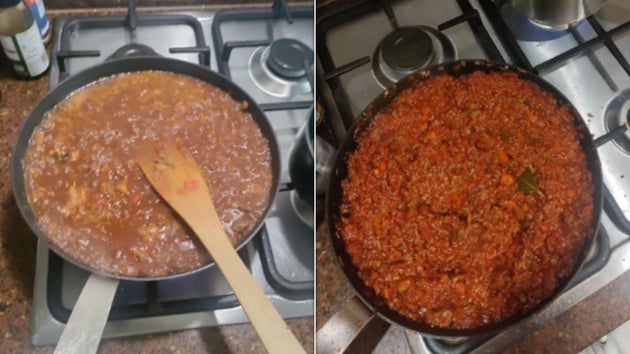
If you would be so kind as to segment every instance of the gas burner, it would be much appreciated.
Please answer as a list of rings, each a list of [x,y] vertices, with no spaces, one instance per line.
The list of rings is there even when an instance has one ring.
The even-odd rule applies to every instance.
[[[441,32],[431,27],[422,25],[411,27],[401,27],[388,34],[377,46],[373,56],[372,67],[375,76],[380,86],[387,87],[408,75],[418,70],[423,69],[433,64],[454,60],[456,55],[452,42]]]
[[[306,94],[312,91],[306,74],[307,66],[310,71],[313,64],[313,51],[307,46],[301,42],[294,39],[280,39],[273,42],[270,46],[257,48],[250,58],[249,65],[249,72],[251,77],[259,88],[271,95],[279,97],[289,97],[293,95]]]
[[[306,73],[306,64],[309,68],[313,63],[313,52],[303,43],[294,39],[281,39],[273,42],[269,48],[269,55],[266,62],[271,70],[278,75],[284,78],[290,79],[303,77]]]
[[[299,197],[299,196],[295,190],[290,192],[290,199],[292,207],[295,212],[302,222],[303,221],[308,227],[313,228],[314,226],[314,211],[312,205],[309,206],[303,199]]]
[[[158,56],[157,52],[149,46],[141,44],[135,43],[131,43],[122,46],[109,56],[106,60],[115,59],[132,57],[143,56]]]
[[[630,125],[630,89],[626,89],[618,93],[609,103],[606,108],[604,115],[604,119],[607,131],[609,132],[624,124]],[[630,136],[627,131],[626,134],[620,136],[614,139],[613,143],[619,148],[627,154],[630,154]]]
[[[419,28],[415,27],[404,27],[396,30],[387,35],[382,42],[381,52],[384,63],[388,65],[395,70],[402,71],[414,71],[420,68],[424,65],[432,58],[433,52],[433,44],[431,38],[426,32]]]

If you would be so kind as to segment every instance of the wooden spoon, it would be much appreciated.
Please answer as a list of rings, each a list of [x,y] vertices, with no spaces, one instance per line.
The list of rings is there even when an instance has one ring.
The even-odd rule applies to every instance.
[[[266,348],[271,353],[304,353],[304,349],[291,332],[281,317],[243,263],[230,242],[221,224],[206,184],[202,177],[201,172],[193,156],[187,151],[180,147],[169,146],[162,149],[154,145],[143,145],[136,152],[136,159],[145,175],[153,187],[170,206],[186,221],[202,242],[227,280]]]

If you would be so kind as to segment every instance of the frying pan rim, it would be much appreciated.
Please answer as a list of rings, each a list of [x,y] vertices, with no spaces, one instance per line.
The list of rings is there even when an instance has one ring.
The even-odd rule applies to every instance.
[[[21,124],[12,146],[9,170],[12,193],[23,220],[27,223],[31,231],[55,253],[68,262],[91,273],[121,280],[140,281],[155,281],[178,278],[196,273],[211,268],[216,264],[214,260],[202,266],[180,273],[161,276],[128,276],[97,269],[88,264],[77,260],[54,243],[45,234],[37,225],[36,219],[27,200],[22,162],[33,130],[43,120],[44,114],[77,90],[104,78],[119,74],[143,71],[161,71],[189,76],[209,84],[229,94],[232,99],[238,102],[243,100],[248,102],[248,111],[268,143],[271,158],[272,180],[268,203],[261,216],[247,236],[243,238],[235,248],[237,252],[250,242],[262,227],[279,191],[281,164],[279,147],[276,135],[265,113],[248,93],[229,79],[205,66],[173,58],[146,56],[115,59],[89,67],[69,77],[48,91],[31,110]]]
[[[335,260],[357,297],[379,318],[415,331],[427,336],[436,338],[479,337],[499,332],[524,321],[551,304],[566,290],[571,281],[582,266],[599,230],[601,213],[603,208],[603,181],[600,160],[591,135],[584,120],[575,107],[560,91],[544,79],[529,71],[514,65],[483,60],[457,60],[438,64],[411,74],[385,89],[367,105],[365,109],[360,113],[341,144],[336,154],[331,177],[326,195],[325,208],[326,220]],[[592,233],[585,239],[574,267],[568,276],[562,278],[553,294],[522,314],[510,317],[496,323],[469,329],[446,328],[436,327],[411,319],[396,312],[383,303],[376,303],[372,294],[365,294],[373,291],[362,282],[343,245],[343,241],[335,226],[340,217],[339,208],[343,194],[341,182],[345,177],[338,174],[347,174],[346,159],[357,147],[356,139],[370,124],[375,116],[390,103],[403,90],[417,82],[446,73],[458,77],[477,70],[492,72],[512,72],[518,74],[520,78],[532,83],[552,96],[558,104],[568,107],[573,118],[573,124],[590,173],[593,187],[593,216],[591,224]]]

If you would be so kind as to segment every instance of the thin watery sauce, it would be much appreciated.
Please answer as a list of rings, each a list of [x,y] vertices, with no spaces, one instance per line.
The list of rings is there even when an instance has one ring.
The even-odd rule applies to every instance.
[[[135,148],[142,142],[180,144],[190,150],[201,167],[221,221],[232,243],[236,246],[250,233],[270,202],[272,177],[270,152],[268,143],[244,103],[235,101],[225,92],[203,81],[184,75],[158,71],[141,71],[108,77],[76,91],[48,112],[33,133],[23,162],[28,201],[38,220],[38,225],[52,243],[61,248],[78,263],[112,274],[135,277],[153,277],[182,273],[208,264],[211,259],[196,237],[150,186],[134,159]]]

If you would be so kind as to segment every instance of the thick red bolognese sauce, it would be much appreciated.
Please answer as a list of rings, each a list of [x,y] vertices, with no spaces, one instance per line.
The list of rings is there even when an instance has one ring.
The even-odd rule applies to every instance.
[[[571,273],[584,242],[591,234],[593,208],[591,176],[568,107],[559,106],[552,96],[514,74],[475,72],[458,78],[442,75],[414,84],[399,94],[386,109],[379,113],[357,139],[358,147],[348,158],[348,176],[343,182],[342,218],[336,225],[360,277],[394,310],[412,319],[443,328],[473,328],[500,321],[528,310],[553,293],[560,278]]]

